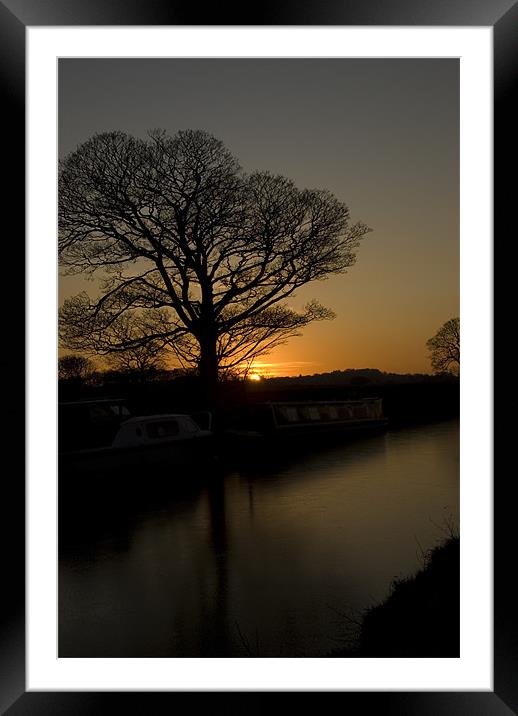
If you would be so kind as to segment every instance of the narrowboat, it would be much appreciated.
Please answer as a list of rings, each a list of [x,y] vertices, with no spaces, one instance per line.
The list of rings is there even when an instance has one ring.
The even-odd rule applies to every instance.
[[[233,417],[232,425],[224,432],[230,440],[252,443],[266,439],[279,444],[295,441],[303,441],[309,446],[318,439],[335,438],[342,438],[382,431],[387,428],[388,422],[383,413],[382,398],[367,398],[359,400],[306,401],[274,402],[249,406],[243,415]]]

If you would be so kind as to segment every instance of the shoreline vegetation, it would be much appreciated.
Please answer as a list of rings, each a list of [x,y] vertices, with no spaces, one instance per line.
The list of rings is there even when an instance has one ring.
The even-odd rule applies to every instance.
[[[412,576],[394,579],[389,597],[379,604],[367,609],[359,618],[343,615],[348,633],[353,629],[356,633],[355,643],[349,647],[335,649],[326,656],[339,658],[398,657],[445,658],[460,657],[460,540],[458,535],[452,533],[446,540],[422,555],[422,568]]]
[[[350,369],[311,376],[276,378],[264,378],[259,381],[227,380],[220,384],[219,404],[214,411],[214,428],[224,427],[235,411],[244,406],[277,401],[350,400],[372,397],[382,398],[384,413],[392,427],[415,424],[459,417],[459,379],[451,375],[399,374],[384,373],[374,369],[354,370]],[[132,414],[184,412],[189,413],[207,408],[197,376],[176,374],[148,376],[144,381],[131,374],[111,373],[103,376],[101,381],[59,380],[59,402],[108,397],[126,399]]]

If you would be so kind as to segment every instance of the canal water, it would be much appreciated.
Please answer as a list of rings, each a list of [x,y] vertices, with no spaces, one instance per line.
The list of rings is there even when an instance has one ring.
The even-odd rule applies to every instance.
[[[254,458],[252,466],[218,469],[201,480],[173,474],[158,486],[144,474],[140,484],[110,490],[84,485],[60,503],[59,606],[59,656],[95,657],[320,657],[350,642],[360,612],[388,596],[393,578],[410,575],[421,566],[423,553],[445,538],[448,524],[458,527],[459,503],[459,421],[447,422],[390,431],[382,435],[279,459]]]

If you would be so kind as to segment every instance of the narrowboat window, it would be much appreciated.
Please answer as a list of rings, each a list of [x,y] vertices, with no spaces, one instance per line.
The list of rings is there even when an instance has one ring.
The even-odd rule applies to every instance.
[[[338,414],[340,419],[344,420],[345,419],[346,420],[352,417],[353,409],[347,406],[340,406],[338,409]]]
[[[367,405],[359,405],[355,407],[355,417],[361,418],[368,417]]]
[[[277,419],[280,424],[293,423],[299,421],[299,415],[296,407],[286,406],[277,406],[275,409],[275,414]]]
[[[304,421],[320,421],[320,415],[318,407],[306,405],[300,409],[301,416]]]
[[[319,410],[320,418],[323,421],[328,421],[331,419],[330,416],[330,410],[328,406],[320,406]]]
[[[302,421],[306,421],[310,420],[309,410],[308,406],[302,406],[304,407],[300,407],[299,412],[300,418]]]
[[[276,407],[275,409],[274,407],[274,412],[276,419],[282,423],[286,422],[288,420],[287,413],[287,408],[283,407]]]
[[[170,420],[170,421],[157,422],[149,423],[146,427],[148,437],[153,439],[176,436],[179,432],[179,429],[177,421]]]

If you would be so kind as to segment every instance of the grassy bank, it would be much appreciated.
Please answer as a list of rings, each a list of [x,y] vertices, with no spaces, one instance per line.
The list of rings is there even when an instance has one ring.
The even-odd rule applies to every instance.
[[[334,650],[329,656],[334,657],[459,657],[459,590],[460,544],[458,536],[451,536],[448,540],[423,556],[423,568],[412,577],[397,580],[393,583],[391,593],[384,602],[366,611],[361,619],[357,643],[351,648]]]

